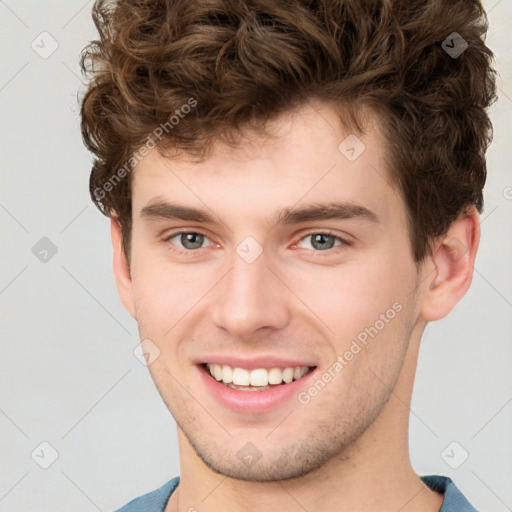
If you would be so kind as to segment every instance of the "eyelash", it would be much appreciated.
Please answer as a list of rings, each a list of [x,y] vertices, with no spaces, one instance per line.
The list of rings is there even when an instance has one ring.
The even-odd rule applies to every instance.
[[[336,245],[332,248],[324,250],[324,251],[312,249],[304,249],[307,251],[316,255],[323,256],[328,256],[343,249],[352,245],[352,243],[328,230],[322,231],[314,231],[304,235],[296,242],[291,246],[294,248],[301,242],[309,237],[316,235],[326,235],[334,238],[335,240],[340,242],[340,244]],[[179,235],[186,234],[196,234],[201,235],[213,243],[206,234],[198,230],[189,230],[191,231],[182,230],[173,233],[163,239],[164,242],[170,242],[171,239]],[[175,244],[171,243],[174,247],[171,249],[181,254],[190,254],[204,248],[204,247],[197,249],[186,249],[177,247]]]

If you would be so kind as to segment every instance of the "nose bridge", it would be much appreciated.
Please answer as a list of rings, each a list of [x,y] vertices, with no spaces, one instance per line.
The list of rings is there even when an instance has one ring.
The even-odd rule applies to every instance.
[[[212,308],[212,319],[217,326],[226,330],[236,337],[246,337],[255,331],[263,327],[272,328],[282,328],[289,321],[289,315],[286,294],[283,286],[267,266],[268,260],[262,252],[255,257],[254,251],[250,258],[246,255],[255,249],[249,245],[249,251],[244,252],[248,247],[242,243],[233,254],[230,263],[230,270],[217,287],[217,291]]]

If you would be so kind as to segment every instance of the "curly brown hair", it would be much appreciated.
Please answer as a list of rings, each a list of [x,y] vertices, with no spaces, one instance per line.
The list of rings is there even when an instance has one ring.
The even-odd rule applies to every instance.
[[[488,27],[487,16],[479,0],[188,0],[97,0],[91,13],[101,39],[89,43],[81,53],[81,70],[90,80],[81,105],[81,126],[84,143],[95,156],[90,179],[90,195],[103,214],[117,217],[121,225],[124,250],[129,262],[131,221],[131,171],[141,153],[156,145],[161,152],[184,151],[205,159],[214,141],[236,144],[242,129],[263,133],[268,121],[315,98],[344,109],[343,124],[358,134],[365,132],[361,120],[362,106],[375,114],[388,144],[388,163],[393,180],[405,201],[413,259],[418,263],[431,253],[434,240],[446,233],[451,223],[473,205],[482,213],[486,168],[485,153],[492,138],[492,127],[486,108],[496,100],[495,71],[492,67],[493,54],[484,42]]]

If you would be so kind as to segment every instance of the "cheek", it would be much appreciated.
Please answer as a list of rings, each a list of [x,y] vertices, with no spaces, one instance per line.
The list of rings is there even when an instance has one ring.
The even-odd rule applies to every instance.
[[[287,273],[286,280],[296,295],[318,319],[324,323],[339,341],[345,342],[380,320],[381,314],[387,319],[394,320],[398,309],[403,309],[404,304],[411,299],[409,294],[414,287],[414,279],[408,268],[407,262],[401,265],[395,257],[388,257],[384,254],[370,261],[352,262],[334,268],[322,267],[306,269],[302,268]]]
[[[175,265],[158,257],[146,258],[148,259],[138,258],[133,267],[132,280],[137,321],[142,334],[152,335],[159,339],[169,336],[172,329],[183,320],[191,318],[196,310],[200,309],[201,300],[213,286],[214,278],[219,274],[207,269],[200,269],[195,265]]]

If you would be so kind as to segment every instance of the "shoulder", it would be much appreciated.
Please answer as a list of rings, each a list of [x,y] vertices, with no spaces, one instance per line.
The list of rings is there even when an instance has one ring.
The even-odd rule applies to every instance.
[[[431,489],[444,495],[443,504],[439,512],[478,512],[469,502],[449,477],[438,475],[428,475],[426,476],[421,476],[422,481]]]
[[[422,481],[431,489],[444,495],[442,509],[438,512],[478,512],[469,502],[449,477],[436,475],[421,476]],[[163,512],[170,496],[179,484],[179,476],[172,479],[159,488],[153,491],[136,498],[115,512]]]
[[[179,476],[172,479],[157,489],[134,499],[114,512],[163,512],[169,498],[178,485],[179,483]]]

